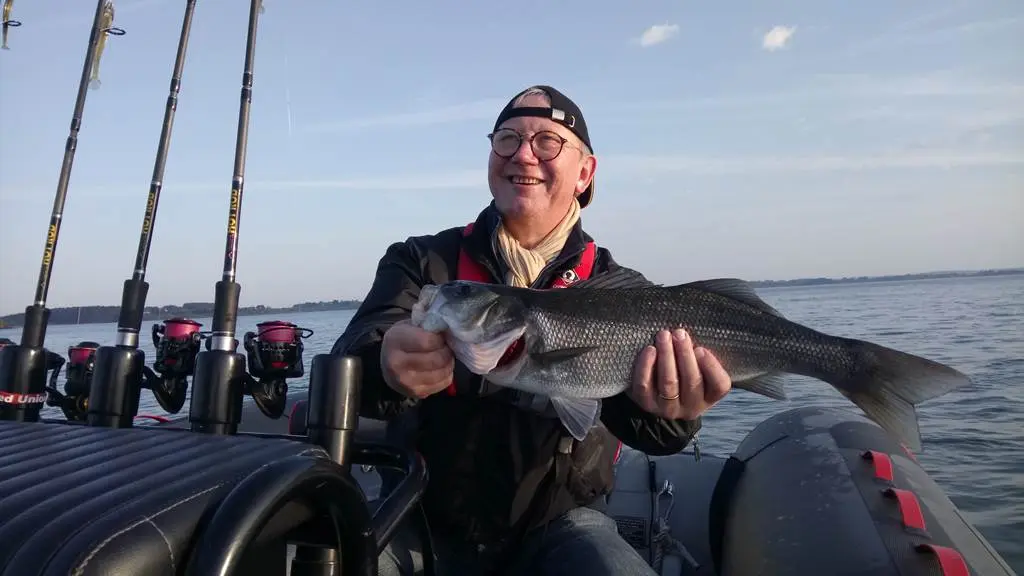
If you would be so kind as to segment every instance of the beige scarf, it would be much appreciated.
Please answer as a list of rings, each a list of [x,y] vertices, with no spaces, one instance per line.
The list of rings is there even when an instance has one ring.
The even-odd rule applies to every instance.
[[[550,262],[560,253],[569,234],[579,219],[580,215],[580,206],[577,200],[574,200],[568,212],[554,229],[546,236],[532,249],[523,248],[519,243],[506,229],[503,224],[498,227],[498,244],[501,255],[510,268],[506,283],[518,287],[528,287],[537,277],[545,266]]]

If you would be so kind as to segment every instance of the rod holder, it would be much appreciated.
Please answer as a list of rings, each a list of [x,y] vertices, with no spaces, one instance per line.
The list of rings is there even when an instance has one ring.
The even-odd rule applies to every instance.
[[[137,348],[122,346],[102,346],[95,350],[95,363],[89,391],[88,412],[87,421],[90,426],[98,426],[118,428],[131,428],[138,411],[144,376],[145,362],[144,352]]]
[[[332,354],[317,354],[312,360],[308,393],[306,433],[310,441],[325,448],[333,460],[343,466],[350,465],[352,440],[358,427],[360,385],[362,377],[362,368],[359,358],[351,356],[340,356]]]
[[[41,346],[29,346],[10,344],[0,348],[0,420],[24,422],[39,422],[41,409],[47,399],[46,386],[50,353]]]
[[[242,406],[248,375],[246,371],[246,355],[224,350],[205,350],[197,355],[193,380],[189,414],[190,428],[193,432],[200,432],[216,434],[235,434],[241,419]]]

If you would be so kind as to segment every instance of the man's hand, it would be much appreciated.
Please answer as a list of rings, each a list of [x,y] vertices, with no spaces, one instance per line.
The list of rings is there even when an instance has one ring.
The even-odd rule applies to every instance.
[[[404,396],[421,399],[445,389],[452,381],[454,365],[454,357],[445,342],[443,335],[426,331],[413,325],[406,319],[395,324],[384,334],[380,357],[381,367],[385,381],[390,387]]]
[[[681,329],[670,334],[666,329],[657,334],[655,346],[648,346],[639,354],[634,370],[632,386],[627,394],[645,411],[670,419],[694,420],[723,398],[732,387],[730,376],[709,351],[702,348],[694,349],[692,339]]]

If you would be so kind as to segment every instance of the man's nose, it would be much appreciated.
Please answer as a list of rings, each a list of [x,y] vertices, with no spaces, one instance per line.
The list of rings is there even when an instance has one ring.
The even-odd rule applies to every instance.
[[[535,164],[539,163],[539,160],[534,153],[532,147],[532,142],[528,137],[523,137],[519,147],[511,159],[520,163]]]

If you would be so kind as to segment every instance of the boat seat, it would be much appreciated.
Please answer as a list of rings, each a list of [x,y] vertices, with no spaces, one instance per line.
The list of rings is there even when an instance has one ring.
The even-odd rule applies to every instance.
[[[135,575],[160,576],[181,574],[194,534],[206,512],[218,503],[236,484],[263,464],[294,455],[328,458],[321,447],[283,439],[201,434],[156,427],[117,429],[53,423],[21,423],[0,421],[0,576],[68,575],[85,576]]]

